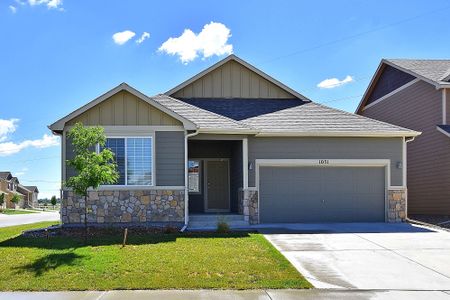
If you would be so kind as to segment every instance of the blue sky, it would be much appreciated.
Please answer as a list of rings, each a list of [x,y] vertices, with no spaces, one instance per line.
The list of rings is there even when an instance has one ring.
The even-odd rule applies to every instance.
[[[24,185],[38,185],[44,198],[58,193],[60,176],[60,147],[47,128],[49,124],[122,82],[126,82],[149,95],[165,91],[214,63],[232,52],[289,86],[315,101],[349,111],[354,111],[381,58],[449,58],[450,34],[447,21],[450,5],[448,1],[235,1],[218,2],[215,6],[211,1],[168,1],[8,0],[0,0],[0,171],[7,170],[13,171]],[[143,43],[137,42],[145,32]],[[334,88],[322,88],[331,84],[335,83]]]

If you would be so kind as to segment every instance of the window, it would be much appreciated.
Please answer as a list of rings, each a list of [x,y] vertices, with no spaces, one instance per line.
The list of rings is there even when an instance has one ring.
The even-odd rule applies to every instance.
[[[194,193],[199,193],[200,191],[200,161],[196,160],[189,160],[188,165],[188,186],[189,192]]]
[[[107,138],[105,147],[110,149],[115,155],[115,159],[118,167],[119,177],[118,181],[115,185],[153,185],[153,174],[152,170],[153,166],[152,143],[152,137],[138,138]]]

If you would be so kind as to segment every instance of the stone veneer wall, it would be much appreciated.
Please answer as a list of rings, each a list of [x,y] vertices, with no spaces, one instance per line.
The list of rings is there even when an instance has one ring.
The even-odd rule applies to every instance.
[[[406,211],[407,189],[389,189],[388,192],[388,222],[394,223],[395,222],[404,222],[406,219]]]
[[[101,190],[99,191],[90,191],[87,203],[88,212],[87,217],[87,223],[95,224],[133,223],[138,225],[142,225],[150,223],[160,223],[164,222],[173,223],[179,223],[184,222],[184,206],[185,208],[184,190]],[[63,224],[84,224],[85,210],[85,203],[84,198],[74,194],[72,191],[64,191],[63,196],[61,210],[61,218]]]
[[[244,214],[244,220],[252,224],[258,224],[259,222],[258,196],[258,192],[255,190],[243,189],[239,189],[239,214]]]

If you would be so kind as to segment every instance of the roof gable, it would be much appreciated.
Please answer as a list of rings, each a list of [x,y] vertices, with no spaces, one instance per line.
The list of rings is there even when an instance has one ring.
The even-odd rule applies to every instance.
[[[367,98],[366,105],[371,103],[393,91],[404,85],[409,82],[415,79],[416,77],[408,73],[406,73],[396,68],[389,65],[383,65],[382,69],[380,70],[379,75],[373,87],[369,92]]]
[[[149,103],[125,90],[122,90],[94,106],[66,123],[68,125],[75,125],[75,123],[80,122],[88,126],[93,126],[97,125],[106,126],[114,126],[163,125],[182,125],[181,122],[173,117],[149,104]]]
[[[4,172],[0,172],[0,179],[10,180],[12,177],[12,176],[11,172],[6,171]]]
[[[251,99],[300,99],[306,101],[310,101],[309,99],[290,88],[258,69],[234,55],[229,56],[165,93],[165,94],[179,99],[188,98],[205,98],[209,99],[213,98],[230,99],[228,98]]]
[[[436,87],[437,89],[442,88],[450,88],[450,60],[432,60],[410,59],[382,59],[365,92],[355,112],[359,114],[367,104],[376,100],[370,98],[386,68],[393,69],[402,74],[406,74],[413,77],[417,81],[422,80]],[[391,92],[395,92],[394,88]],[[413,83],[411,79],[409,82]],[[406,78],[407,76],[401,75]]]
[[[57,133],[62,131],[66,125],[72,125],[77,121],[81,121],[87,125],[108,125],[112,122],[116,125],[122,125],[119,123],[124,123],[124,125],[149,125],[153,123],[152,116],[155,123],[170,123],[170,125],[176,125],[183,124],[186,129],[191,130],[196,128],[193,123],[135,89],[125,83],[123,83],[62,118],[48,127],[52,130]],[[128,113],[133,120],[131,123],[126,121]],[[131,102],[125,102],[127,95]],[[117,115],[117,123],[114,115]],[[131,108],[127,105],[132,103]],[[104,109],[102,113],[102,104]]]

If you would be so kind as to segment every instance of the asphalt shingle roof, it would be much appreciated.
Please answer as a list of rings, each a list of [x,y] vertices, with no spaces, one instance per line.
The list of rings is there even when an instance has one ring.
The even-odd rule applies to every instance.
[[[332,108],[317,103],[311,102],[299,106],[243,120],[242,122],[259,130],[263,133],[279,132],[288,133],[321,133],[330,132],[334,133],[345,132],[351,132],[357,134],[358,132],[389,133],[396,133],[400,132],[415,135],[415,131],[354,114]]]
[[[197,98],[191,99],[181,98],[182,101],[212,112],[219,114],[238,121],[257,116],[293,107],[303,104],[307,102],[297,99],[242,99],[238,98],[228,99],[215,99]]]
[[[240,122],[234,120],[222,115],[217,114],[201,108],[184,102],[166,95],[161,94],[151,98],[157,102],[184,118],[194,123],[197,127],[201,129],[214,130],[238,130],[247,131],[252,129],[251,127]]]
[[[409,59],[386,59],[386,61],[391,63],[399,67],[410,71],[416,74],[432,81],[439,84],[449,84],[450,68],[450,60],[431,60]]]
[[[9,172],[0,172],[0,178],[2,179],[6,179],[12,174]]]

